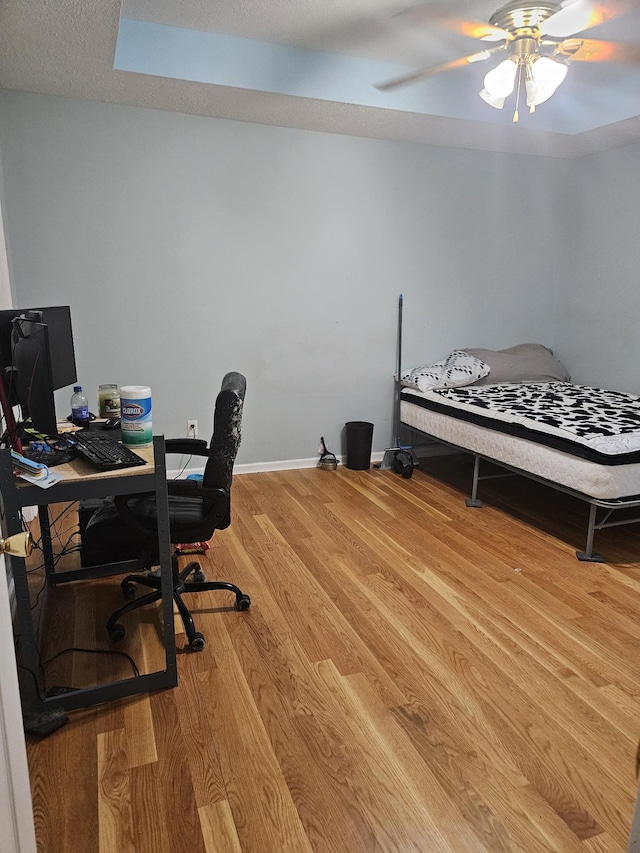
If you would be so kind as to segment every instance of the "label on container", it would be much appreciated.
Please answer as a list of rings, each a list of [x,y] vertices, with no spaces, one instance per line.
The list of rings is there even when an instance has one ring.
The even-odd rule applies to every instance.
[[[119,396],[105,397],[102,402],[103,404],[103,414],[101,411],[101,416],[108,418],[120,417],[121,413],[120,398]]]
[[[72,407],[71,414],[72,423],[77,426],[87,426],[90,420],[88,406]]]
[[[120,392],[116,389],[101,389],[98,394],[99,412],[99,416],[103,418],[111,418],[120,417]]]
[[[151,397],[129,398],[121,396],[120,402],[121,430],[122,440],[125,445],[146,446],[152,444],[152,402]]]

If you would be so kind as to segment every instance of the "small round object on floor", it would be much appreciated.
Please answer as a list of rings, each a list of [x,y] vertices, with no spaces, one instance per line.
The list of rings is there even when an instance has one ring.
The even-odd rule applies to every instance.
[[[123,625],[117,622],[109,631],[109,637],[112,642],[120,642],[124,638],[125,634],[125,629]]]
[[[201,571],[194,571],[193,576],[193,581],[198,582],[196,583],[201,583],[205,582],[205,576],[203,572]]]
[[[246,611],[250,608],[251,602],[250,595],[244,594],[237,598],[236,602],[236,606],[237,610],[242,611]]]
[[[410,479],[413,473],[414,465],[412,455],[405,451],[400,450],[395,452],[393,460],[393,468],[396,473],[401,475],[405,479]]]
[[[206,645],[206,640],[201,632],[196,632],[190,642],[190,647],[192,651],[203,651]]]
[[[406,479],[410,479],[412,476],[414,468],[413,463],[408,463],[410,464],[405,465],[401,473],[402,478]]]

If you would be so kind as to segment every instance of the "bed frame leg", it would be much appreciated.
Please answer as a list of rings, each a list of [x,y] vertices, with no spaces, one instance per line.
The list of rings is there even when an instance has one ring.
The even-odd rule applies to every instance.
[[[595,504],[590,504],[590,508],[587,535],[586,551],[576,551],[576,556],[579,561],[594,562],[606,562],[603,556],[593,552],[593,546],[595,525],[597,508]]]
[[[471,497],[465,500],[466,507],[482,507],[482,503],[477,498],[479,475],[480,456],[475,455],[474,462],[474,468],[472,490]]]

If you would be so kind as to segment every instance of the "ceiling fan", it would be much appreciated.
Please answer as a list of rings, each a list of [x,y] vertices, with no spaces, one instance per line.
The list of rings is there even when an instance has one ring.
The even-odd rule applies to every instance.
[[[516,91],[516,103],[513,121],[518,122],[520,96],[523,85],[527,105],[532,113],[537,106],[550,98],[564,79],[570,61],[603,62],[640,64],[640,46],[586,38],[581,35],[586,30],[622,15],[636,5],[637,0],[613,0],[603,3],[592,0],[512,0],[492,14],[487,23],[452,18],[432,5],[422,4],[399,15],[415,22],[429,22],[461,34],[489,42],[500,43],[454,60],[424,68],[377,85],[378,90],[388,91],[489,58],[504,51],[507,57],[485,75],[484,87],[479,94],[484,101],[496,109],[502,109],[507,97]]]

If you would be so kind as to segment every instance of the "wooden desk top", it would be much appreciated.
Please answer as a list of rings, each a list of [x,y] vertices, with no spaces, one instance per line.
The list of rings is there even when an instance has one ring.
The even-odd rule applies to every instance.
[[[135,466],[108,471],[98,471],[88,462],[79,456],[69,462],[54,467],[50,470],[60,475],[61,480],[51,487],[44,489],[18,477],[14,478],[16,486],[21,493],[26,488],[39,490],[44,495],[52,490],[70,486],[108,480],[152,475],[155,470],[153,446],[130,448],[145,461],[145,465]]]
[[[98,471],[86,460],[79,456],[67,463],[56,466],[50,470],[58,474],[66,481],[84,481],[144,474],[152,474],[154,470],[154,454],[153,445],[145,447],[131,447],[130,449],[146,461],[145,466],[133,466],[129,468],[122,468],[110,471]]]

